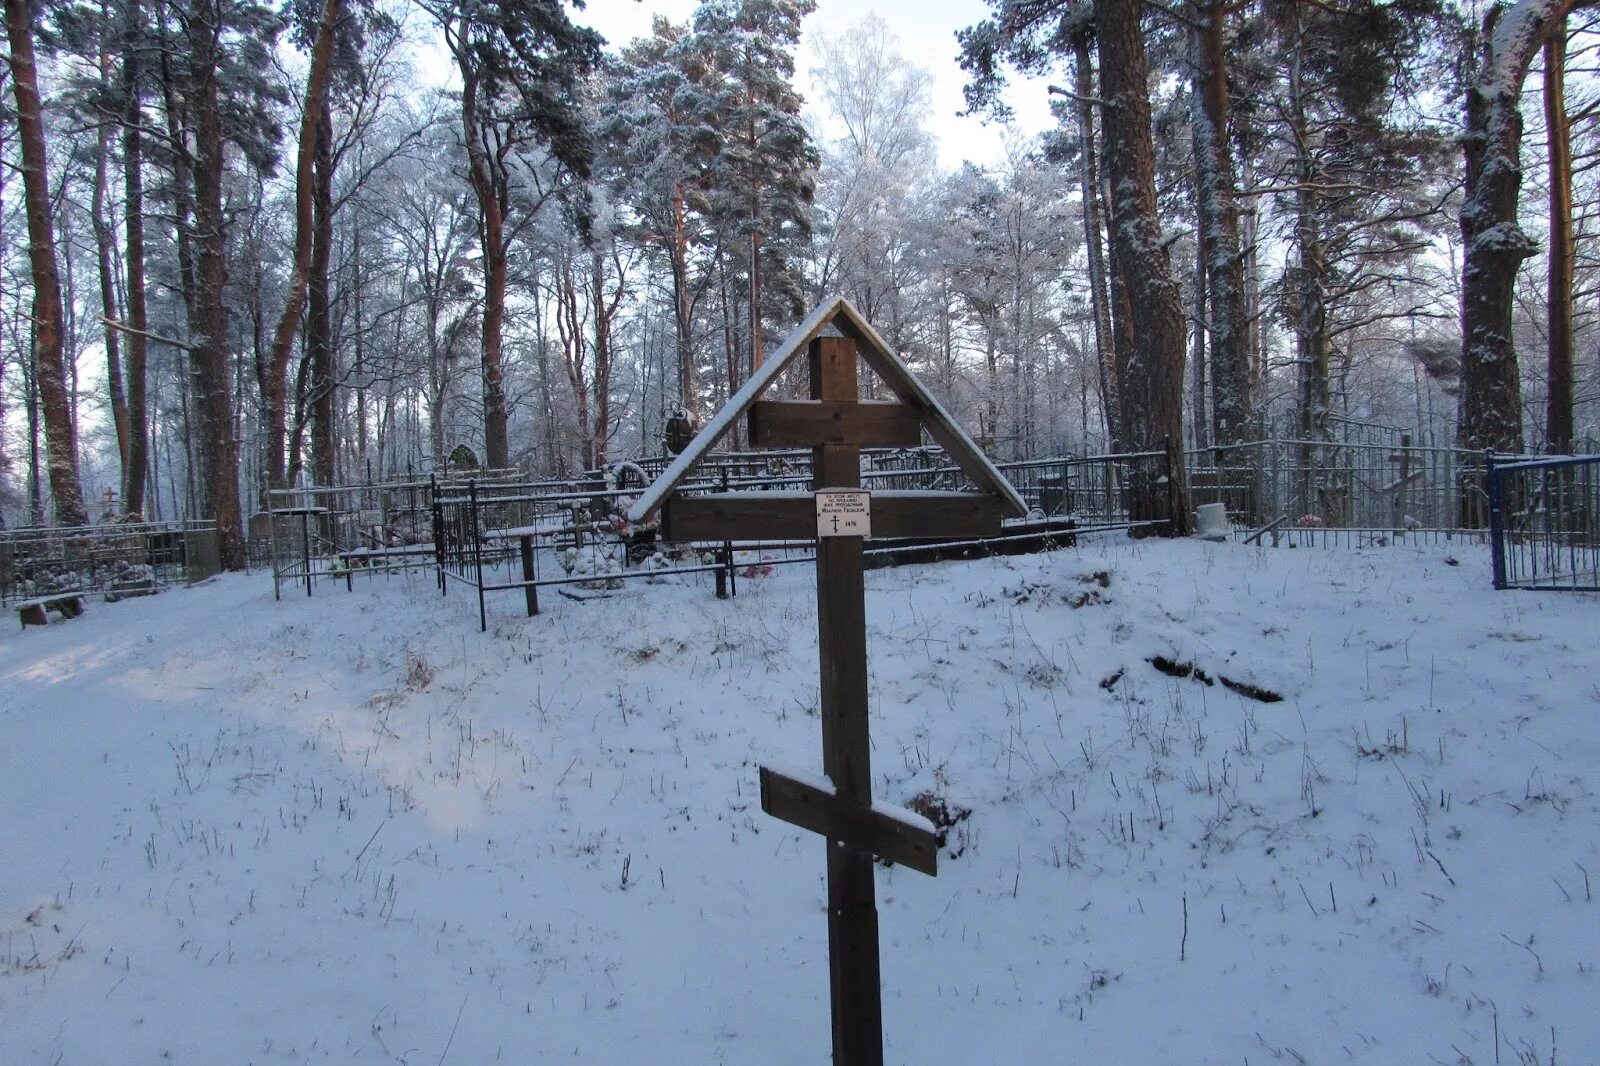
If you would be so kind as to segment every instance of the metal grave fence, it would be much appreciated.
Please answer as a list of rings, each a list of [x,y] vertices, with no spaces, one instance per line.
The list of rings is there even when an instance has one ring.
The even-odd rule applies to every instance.
[[[1508,460],[1491,455],[1487,456],[1487,485],[1494,588],[1600,592],[1600,479],[1600,455]]]
[[[215,572],[216,530],[213,521],[174,523],[127,523],[74,527],[28,527],[0,531],[0,603],[44,595],[72,592],[103,592],[109,600],[142,595],[178,582],[197,580]]]

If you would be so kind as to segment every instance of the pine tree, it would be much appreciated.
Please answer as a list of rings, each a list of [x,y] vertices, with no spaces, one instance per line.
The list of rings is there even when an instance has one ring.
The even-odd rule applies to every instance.
[[[671,280],[678,406],[694,426],[699,424],[703,400],[695,324],[697,310],[715,278],[711,267],[720,252],[709,196],[712,163],[720,149],[723,136],[710,87],[711,67],[686,28],[657,18],[650,36],[631,43],[608,78],[602,112],[605,149],[612,159],[612,184],[627,216],[617,222],[631,237],[664,252]]]
[[[793,50],[798,43],[802,19],[814,9],[813,0],[708,0],[696,10],[693,21],[693,47],[705,56],[712,73],[706,82],[713,97],[713,120],[724,132],[713,166],[714,203],[722,228],[736,233],[748,250],[741,267],[746,285],[751,368],[762,361],[762,316],[770,302],[791,318],[804,313],[804,298],[796,266],[797,246],[810,235],[809,215],[819,158],[800,117],[801,98],[793,85]]]
[[[507,406],[502,352],[511,238],[507,216],[513,209],[513,156],[528,142],[547,149],[551,157],[578,179],[587,177],[593,157],[592,137],[580,106],[580,81],[598,62],[602,39],[592,31],[572,25],[561,0],[432,0],[424,5],[440,25],[460,76],[462,135],[467,151],[469,180],[478,201],[485,277],[481,360],[483,379],[485,463],[492,468],[510,465]]]
[[[1535,243],[1516,221],[1521,179],[1520,152],[1523,129],[1520,100],[1523,82],[1535,55],[1577,4],[1572,0],[1520,0],[1510,6],[1493,6],[1485,17],[1466,94],[1465,130],[1461,140],[1466,164],[1466,189],[1459,216],[1465,250],[1462,268],[1462,413],[1459,438],[1464,447],[1519,452],[1524,447],[1520,376],[1512,332],[1513,288],[1520,263],[1535,251]]]
[[[78,470],[76,421],[67,387],[66,355],[63,343],[63,311],[47,170],[44,121],[35,56],[33,15],[27,0],[6,0],[5,6],[11,75],[19,132],[33,290],[32,316],[34,323],[33,356],[36,384],[45,428],[48,474],[58,523],[73,526],[87,522]]]
[[[1138,0],[1097,0],[1095,7],[1104,130],[1106,179],[1110,192],[1113,275],[1121,279],[1127,332],[1119,331],[1119,341],[1125,345],[1125,401],[1129,406],[1129,447],[1136,451],[1166,451],[1168,471],[1163,477],[1138,475],[1131,516],[1164,521],[1160,533],[1175,536],[1188,534],[1191,524],[1182,450],[1184,315],[1157,214],[1148,81]]]
[[[185,0],[156,6],[160,74],[169,138],[163,146],[164,161],[171,171],[171,191],[177,216],[177,240],[189,338],[189,390],[193,398],[190,454],[199,513],[216,521],[223,569],[242,569],[246,561],[239,489],[239,461],[233,411],[232,346],[227,300],[229,218],[223,200],[229,145],[236,147],[263,173],[273,170],[279,129],[274,108],[285,100],[281,88],[269,79],[271,51],[284,24],[276,14],[252,0]]]

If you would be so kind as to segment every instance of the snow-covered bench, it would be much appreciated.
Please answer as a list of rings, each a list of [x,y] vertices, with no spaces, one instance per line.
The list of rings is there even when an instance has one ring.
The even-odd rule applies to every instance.
[[[83,594],[76,592],[70,592],[33,598],[17,604],[20,622],[24,629],[30,625],[44,626],[49,623],[48,612],[54,610],[66,618],[76,618],[86,610]]]

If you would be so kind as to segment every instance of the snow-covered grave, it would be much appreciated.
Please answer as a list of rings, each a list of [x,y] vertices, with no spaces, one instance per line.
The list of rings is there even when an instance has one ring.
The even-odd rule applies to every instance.
[[[0,633],[0,1062],[824,1063],[830,1048],[821,841],[759,812],[756,765],[812,766],[816,757],[815,587],[806,568],[782,568],[718,602],[695,577],[639,586],[635,596],[556,602],[536,620],[495,601],[486,635],[422,573],[281,604],[249,576],[98,608],[69,625]],[[950,823],[937,880],[892,867],[878,871],[887,1061],[899,1063],[1186,1062],[1583,1063],[1600,1055],[1600,689],[1597,597],[1492,592],[1485,548],[1308,551],[1116,538],[1050,554],[875,571],[866,575],[875,796]]]

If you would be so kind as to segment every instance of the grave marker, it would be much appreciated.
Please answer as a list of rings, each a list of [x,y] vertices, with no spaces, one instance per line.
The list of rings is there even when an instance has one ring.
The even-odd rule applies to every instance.
[[[847,301],[836,297],[813,312],[629,510],[629,521],[639,523],[661,508],[663,536],[669,540],[746,540],[815,538],[824,778],[760,767],[761,804],[766,813],[826,837],[833,1052],[834,1066],[880,1066],[883,1062],[880,977],[874,871],[875,855],[933,876],[937,870],[937,842],[932,825],[921,816],[874,800],[871,794],[863,545],[868,536],[934,539],[998,534],[1003,512],[1021,517],[1028,510],[1018,494]],[[741,415],[748,415],[751,442],[759,447],[813,447],[813,493],[672,494],[673,489]],[[981,489],[978,493],[889,493],[864,491],[860,479],[861,447],[919,445],[924,428]],[[810,401],[763,401],[758,398],[803,350],[808,357]],[[858,354],[900,399],[892,403],[859,400]]]

